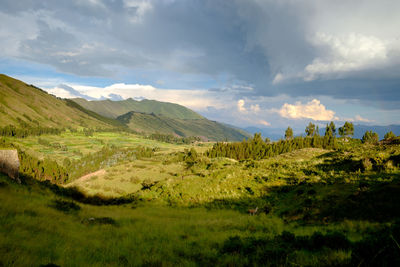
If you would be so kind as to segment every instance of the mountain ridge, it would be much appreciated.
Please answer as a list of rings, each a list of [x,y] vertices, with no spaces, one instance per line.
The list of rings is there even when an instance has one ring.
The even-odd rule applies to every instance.
[[[182,119],[170,118],[162,115],[158,115],[153,113],[149,114],[142,112],[131,111],[116,118],[117,120],[126,125],[131,129],[137,132],[147,133],[152,133],[171,134],[177,136],[183,137],[196,136],[200,137],[204,140],[208,140],[219,141],[228,139],[229,140],[241,140],[250,136],[247,132],[228,126],[218,122],[209,120],[205,118],[199,119]]]
[[[204,117],[189,109],[181,105],[175,103],[163,102],[152,100],[144,99],[140,101],[135,100],[131,98],[125,100],[115,101],[109,99],[105,100],[93,100],[89,101],[85,99],[81,98],[75,98],[71,100],[77,103],[81,106],[87,109],[95,112],[106,117],[112,118],[116,118],[131,111],[142,112],[150,114],[150,113],[154,113],[158,115],[162,115],[170,118],[181,119],[204,119]]]
[[[33,85],[29,85],[21,81],[0,73],[0,123],[5,126],[10,125],[23,128],[27,126],[32,127],[42,127],[61,128],[68,127],[77,128],[81,127],[102,128],[110,128],[115,126],[119,123],[90,112],[77,104],[73,105],[68,100],[62,99],[50,94],[43,90]]]

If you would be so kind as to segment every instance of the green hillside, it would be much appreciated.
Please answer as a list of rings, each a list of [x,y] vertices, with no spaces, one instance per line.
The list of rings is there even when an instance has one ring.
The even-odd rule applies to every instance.
[[[183,106],[177,104],[157,101],[153,100],[147,100],[137,101],[130,98],[130,99],[119,101],[104,100],[100,101],[88,101],[82,98],[72,99],[81,106],[85,108],[93,111],[97,113],[106,117],[112,118],[116,118],[131,111],[146,113],[153,113],[158,115],[162,115],[169,118],[180,119],[203,119],[203,117],[195,112]]]
[[[0,266],[388,266],[399,266],[400,214],[400,148],[398,144],[362,144],[359,140],[338,139],[338,150],[315,148],[298,149],[260,160],[239,161],[228,158],[207,156],[202,144],[191,145],[190,150],[184,150],[185,146],[166,144],[175,147],[174,151],[160,149],[148,156],[139,158],[131,156],[125,146],[134,144],[133,136],[125,133],[99,134],[89,137],[76,133],[62,136],[44,136],[39,145],[49,147],[49,153],[59,149],[52,144],[68,141],[67,147],[87,148],[87,145],[97,143],[83,157],[72,164],[89,167],[100,160],[107,163],[101,169],[63,186],[37,180],[39,172],[24,172],[26,164],[35,161],[22,157],[20,184],[0,173]],[[23,139],[9,137],[2,142],[4,147],[9,147],[8,140],[25,149],[34,137]],[[99,150],[101,145],[112,141],[112,147]],[[42,147],[32,146],[33,150],[42,151]],[[150,146],[161,145],[151,140]],[[54,167],[41,164],[46,170]],[[256,144],[250,150],[259,150]],[[259,143],[255,137],[251,143]],[[47,154],[53,159],[55,154]]]
[[[110,128],[112,123],[115,126],[120,126],[119,123],[94,113],[81,107],[74,102],[58,98],[32,85],[30,85],[2,74],[0,74],[0,123],[2,126],[11,125],[22,128],[31,127],[49,127],[58,128],[69,127],[76,128],[80,127],[103,128]]]
[[[184,137],[193,136],[199,136],[204,139],[215,140],[240,140],[249,137],[247,133],[243,131],[229,127],[217,122],[208,120],[204,118],[200,119],[175,119],[160,115],[141,113],[132,111],[118,117],[117,120],[125,124],[130,128],[138,132],[151,133],[155,132],[165,134],[171,134]]]

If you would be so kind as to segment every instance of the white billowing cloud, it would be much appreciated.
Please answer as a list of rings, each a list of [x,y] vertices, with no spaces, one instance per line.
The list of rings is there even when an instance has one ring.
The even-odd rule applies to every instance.
[[[239,112],[247,112],[247,109],[243,106],[245,105],[245,101],[243,99],[239,99],[241,100],[238,100],[237,104],[237,108]]]
[[[364,118],[359,115],[356,115],[355,117],[355,121],[366,122],[372,122],[375,120],[369,120],[371,119]]]
[[[380,67],[387,62],[388,56],[387,41],[382,40],[374,36],[369,36],[353,33],[341,36],[334,35],[323,33],[317,33],[313,41],[315,46],[325,48],[326,52],[313,60],[312,63],[307,65],[305,68],[304,80],[308,81],[313,80],[321,75],[338,74],[354,71],[359,71],[371,68],[376,68]]]
[[[58,97],[65,98],[75,98],[79,96],[75,95],[68,91],[63,88],[57,87],[53,87],[55,88],[49,89],[48,88],[47,92],[54,95]]]
[[[258,123],[259,124],[266,126],[270,126],[271,124],[268,122],[264,120],[259,120]]]
[[[331,110],[327,110],[325,106],[318,101],[320,100],[315,99],[305,104],[300,103],[302,102],[297,102],[293,105],[291,104],[285,103],[278,112],[282,117],[292,119],[301,119],[324,120],[336,120],[339,118],[335,117],[335,112]]]
[[[261,109],[260,108],[259,104],[252,104],[251,103],[250,108],[246,108],[245,105],[245,100],[243,99],[241,99],[237,101],[237,110],[241,113],[246,113],[250,112],[254,114],[255,114],[259,113]]]

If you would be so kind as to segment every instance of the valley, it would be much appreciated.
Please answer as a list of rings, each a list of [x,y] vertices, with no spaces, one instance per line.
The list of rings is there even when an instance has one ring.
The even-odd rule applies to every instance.
[[[380,141],[372,131],[365,133],[361,140],[352,138],[351,122],[337,129],[342,136],[337,137],[334,123],[327,124],[324,136],[320,135],[311,122],[306,128],[306,136],[294,136],[289,127],[285,134],[286,138],[275,142],[262,138],[260,133],[236,142],[242,132],[203,118],[172,118],[171,111],[161,114],[130,111],[120,117],[116,115],[105,117],[70,100],[58,99],[35,88],[2,76],[2,88],[12,88],[2,91],[2,135],[0,139],[0,149],[16,149],[19,156],[19,182],[0,173],[0,266],[217,266],[349,266],[368,265],[396,266],[400,262],[398,242],[400,238],[400,138],[390,132]],[[28,104],[18,98],[18,89],[55,103],[63,112],[51,111],[64,123],[57,124],[41,105],[35,112],[27,109]],[[203,132],[214,137],[214,142],[203,137]],[[10,104],[19,102],[18,110]]]

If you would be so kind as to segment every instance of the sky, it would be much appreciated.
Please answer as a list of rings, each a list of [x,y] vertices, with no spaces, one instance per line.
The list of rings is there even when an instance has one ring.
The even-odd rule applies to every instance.
[[[83,97],[91,100],[107,98],[117,100],[131,98],[140,100],[145,98],[182,104],[211,119],[242,127],[285,128],[290,125],[295,129],[302,129],[311,121],[321,126],[332,120],[339,125],[346,121],[362,124],[379,125],[400,124],[400,0],[312,0],[306,1],[284,0],[116,0],[72,0],[68,1],[46,0],[0,0],[0,72],[40,87],[59,97]]]

